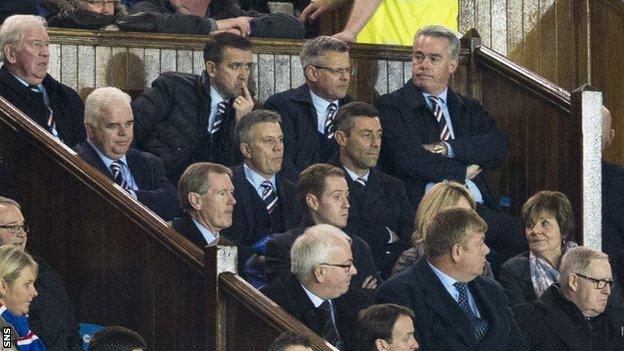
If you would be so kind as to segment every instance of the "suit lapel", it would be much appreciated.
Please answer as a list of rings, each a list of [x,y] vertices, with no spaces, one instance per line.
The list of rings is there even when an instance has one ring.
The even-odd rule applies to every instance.
[[[462,134],[463,121],[461,117],[459,117],[462,112],[462,104],[459,96],[448,86],[447,99],[447,107],[449,112],[453,130],[455,137],[456,138],[460,137]]]
[[[127,160],[131,175],[135,181],[139,189],[146,189],[151,187],[149,183],[148,170],[145,163],[137,154],[135,150],[129,149],[126,155]]]
[[[255,220],[255,212],[253,204],[255,200],[259,197],[253,186],[249,182],[246,177],[244,170],[244,166],[241,164],[234,169],[234,176],[238,184],[241,184],[240,191],[243,209],[243,211],[247,220],[247,228],[253,228]]]
[[[207,245],[206,240],[197,227],[188,213],[184,213],[181,218],[178,219],[178,221],[174,221],[173,227],[193,243],[201,248],[205,247]]]
[[[477,345],[474,335],[474,330],[468,317],[444,287],[430,267],[426,259],[420,259],[416,272],[418,273],[416,278],[424,281],[423,285],[425,296],[425,303],[437,314],[452,328],[459,334],[466,344],[473,346]]]
[[[95,150],[88,141],[86,141],[81,144],[82,151],[79,155],[99,171],[110,179],[114,181],[114,179],[111,172],[106,166]]]
[[[379,179],[376,174],[375,169],[371,169],[366,185],[365,190],[365,195],[364,200],[365,208],[374,208],[379,198],[383,195],[384,191]]]

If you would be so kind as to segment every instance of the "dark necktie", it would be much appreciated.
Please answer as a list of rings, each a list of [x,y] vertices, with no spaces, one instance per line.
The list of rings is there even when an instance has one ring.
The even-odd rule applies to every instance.
[[[213,135],[219,131],[224,120],[226,111],[228,106],[228,102],[223,101],[217,104],[217,113],[211,129],[210,134]]]
[[[47,124],[49,132],[55,136],[55,137],[60,138],[56,129],[56,124],[54,116],[53,111],[45,100],[45,96],[44,99],[44,103],[45,103],[48,110],[48,113]],[[35,93],[44,95],[43,94],[43,93],[39,87],[40,86],[34,85],[29,85],[30,90]]]
[[[332,139],[334,135],[334,119],[337,109],[337,105],[334,103],[330,103],[328,109],[325,122],[324,131],[325,136],[329,139]]]
[[[450,139],[450,131],[447,124],[437,97],[432,95],[428,97],[432,105],[432,112],[434,116],[439,124],[440,130],[440,141],[446,141]]]
[[[322,331],[322,337],[327,341],[333,345],[335,345],[340,341],[340,337],[337,330],[332,317],[332,307],[329,301],[325,300],[320,306],[324,313],[325,321]]]
[[[110,165],[110,169],[113,175],[113,178],[116,184],[117,184],[124,189],[127,189],[127,185],[122,175],[122,162],[118,160],[116,160]]]
[[[469,303],[468,294],[468,290],[467,283],[455,282],[454,285],[459,292],[458,303],[460,307],[468,316],[473,326],[475,334],[475,338],[479,341],[484,337],[487,332],[488,328],[488,322],[484,319],[480,318],[474,314],[470,307]]]
[[[268,213],[271,214],[275,207],[278,201],[278,197],[270,181],[266,180],[260,185],[263,189],[262,196],[263,201],[265,202],[266,208]]]
[[[366,186],[366,181],[365,179],[361,177],[357,177],[354,181],[362,187],[365,188]]]

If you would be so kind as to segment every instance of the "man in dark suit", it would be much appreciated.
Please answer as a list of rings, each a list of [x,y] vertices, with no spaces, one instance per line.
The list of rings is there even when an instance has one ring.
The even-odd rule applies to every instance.
[[[267,99],[264,106],[279,113],[283,120],[282,127],[284,134],[285,153],[282,174],[295,182],[298,174],[307,167],[315,163],[326,162],[337,152],[337,146],[334,139],[334,120],[337,110],[345,104],[352,101],[351,97],[347,95],[352,70],[349,59],[348,46],[342,41],[325,36],[320,36],[304,44],[300,57],[306,80],[305,84],[297,88],[276,94]]]
[[[266,244],[266,279],[270,282],[282,276],[288,275],[291,270],[290,252],[294,242],[308,227],[318,224],[329,224],[338,228],[346,228],[349,212],[348,187],[344,178],[345,174],[340,168],[327,164],[316,164],[309,167],[302,172],[297,186],[298,199],[304,209],[300,226],[282,234],[277,234],[270,237]],[[352,287],[374,290],[381,278],[374,263],[369,245],[362,239],[354,233],[348,233],[352,241],[353,258],[357,273],[351,281]]]
[[[282,233],[297,226],[300,222],[301,217],[294,184],[277,174],[281,168],[284,149],[283,140],[280,124],[280,116],[275,112],[267,110],[255,110],[244,116],[238,124],[236,132],[244,162],[233,169],[234,196],[237,200],[234,210],[232,226],[221,233],[237,244],[240,263],[244,263],[252,252],[251,247],[273,233]]]
[[[6,19],[0,31],[0,59],[4,62],[0,71],[0,95],[20,110],[55,137],[70,147],[85,140],[85,131],[82,121],[84,110],[83,102],[74,90],[58,82],[47,73],[49,62],[49,39],[46,29],[46,21],[41,17],[30,15],[15,15]]]
[[[97,88],[87,97],[84,122],[87,132],[87,141],[76,146],[77,154],[121,187],[132,197],[145,205],[165,220],[170,220],[179,212],[176,189],[165,176],[162,162],[153,155],[130,148],[133,138],[133,126],[134,120],[130,103],[131,99],[129,95],[114,87]]]
[[[602,165],[602,250],[609,255],[614,272],[618,279],[624,279],[624,173],[624,167],[607,162],[603,160]],[[611,145],[615,136],[615,132],[612,128],[612,118],[609,110],[603,107],[602,112],[602,125],[603,129],[602,142],[602,148],[603,152]]]
[[[58,273],[41,257],[33,255],[33,259],[37,262],[38,272],[35,285],[38,295],[31,303],[28,319],[31,329],[43,342],[47,350],[56,351],[82,351],[82,340],[79,334],[79,326],[64,284]],[[0,245],[11,245],[25,252],[28,237],[29,229],[21,212],[21,206],[14,200],[0,196]]]
[[[244,115],[252,110],[254,103],[247,86],[252,64],[251,43],[243,37],[229,33],[221,33],[209,39],[204,49],[205,70],[200,77],[193,74],[166,72],[159,76],[144,93],[131,104],[136,120],[135,130],[138,148],[158,156],[163,162],[167,177],[175,184],[181,174],[191,163],[207,161],[221,164],[231,167],[238,165],[242,160],[235,137],[235,126]]]
[[[412,79],[398,90],[380,97],[378,103],[383,131],[383,147],[380,158],[380,167],[388,173],[402,180],[413,204],[417,205],[428,187],[442,180],[455,180],[467,185],[477,204],[477,210],[490,227],[486,240],[498,257],[488,257],[495,268],[507,259],[526,250],[526,241],[522,233],[523,228],[520,219],[502,213],[496,199],[490,189],[481,169],[491,170],[498,167],[505,156],[507,147],[505,134],[495,127],[494,122],[478,101],[461,96],[448,86],[449,80],[458,66],[460,43],[456,34],[443,26],[430,26],[422,29],[415,35],[412,60]]]
[[[382,129],[378,118],[379,113],[373,106],[362,102],[353,102],[342,106],[336,117],[336,141],[339,146],[339,153],[330,163],[343,168],[346,172],[345,176],[349,189],[349,218],[345,231],[355,233],[367,242],[371,248],[375,265],[388,277],[396,260],[409,243],[413,230],[415,209],[407,199],[402,182],[376,169],[376,165],[381,147]]]
[[[290,256],[292,263],[291,274],[264,287],[261,291],[285,310],[327,341],[343,350],[357,350],[355,334],[355,322],[358,311],[369,306],[370,302],[368,295],[356,289],[350,289],[350,280],[357,272],[351,250],[351,239],[339,229],[330,225],[322,224],[310,227],[294,242]]]
[[[405,306],[411,309],[415,314],[414,325],[419,334],[419,340],[424,350],[452,350],[456,351],[469,350],[526,350],[526,345],[509,309],[503,289],[496,281],[481,276],[485,263],[485,256],[490,251],[484,241],[487,225],[474,210],[459,208],[448,208],[436,215],[428,227],[425,242],[426,256],[405,271],[392,277],[382,284],[377,293],[377,301],[383,303],[389,302]]]
[[[228,167],[218,164],[202,162],[190,165],[182,175],[178,184],[178,197],[180,205],[184,211],[183,215],[173,220],[172,227],[182,234],[197,246],[202,248],[208,245],[217,245],[220,231],[231,226],[233,209],[236,202],[234,195],[234,187],[231,181],[232,172]]]

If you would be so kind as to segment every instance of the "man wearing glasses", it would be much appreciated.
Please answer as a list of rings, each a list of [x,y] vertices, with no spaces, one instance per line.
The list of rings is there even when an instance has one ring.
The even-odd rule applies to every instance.
[[[184,73],[166,72],[159,76],[144,93],[131,104],[135,120],[134,130],[138,148],[158,156],[163,162],[167,177],[175,184],[182,173],[190,164],[198,162],[211,162],[233,167],[241,163],[242,159],[235,136],[235,127],[239,120],[254,108],[254,102],[247,86],[252,64],[251,44],[247,39],[231,33],[221,33],[209,39],[204,49],[205,69],[201,76]]]
[[[606,307],[611,295],[614,281],[607,254],[585,247],[576,247],[566,252],[561,261],[558,283],[551,285],[538,300],[527,304],[514,306],[513,309],[520,328],[531,344],[531,350],[539,351],[544,350],[598,350],[605,351],[624,350],[624,325],[621,319],[622,315]]]
[[[33,332],[41,338],[47,350],[58,351],[64,350],[77,351],[82,350],[82,340],[78,332],[79,328],[63,282],[58,274],[40,257],[32,255],[38,265],[38,275],[35,283],[35,287],[39,294],[32,302],[29,315],[29,323]],[[0,196],[0,245],[13,245],[21,250],[25,250],[29,228],[25,221],[19,204],[14,200]]]
[[[291,250],[292,274],[274,282],[261,290],[266,295],[292,315],[327,341],[342,350],[351,350],[355,344],[355,321],[358,312],[371,304],[368,295],[359,290],[349,288],[351,279],[357,272],[351,250],[351,239],[339,229],[327,224],[320,224],[308,228],[294,243]]]
[[[321,36],[304,44],[300,57],[306,83],[297,88],[276,94],[267,99],[264,106],[279,113],[283,120],[282,127],[284,135],[284,144],[285,148],[282,174],[291,180],[295,181],[299,173],[311,164],[328,161],[338,150],[334,136],[335,128],[334,119],[339,108],[353,100],[347,93],[351,76],[353,72],[349,58],[348,46],[342,41],[325,36]]]

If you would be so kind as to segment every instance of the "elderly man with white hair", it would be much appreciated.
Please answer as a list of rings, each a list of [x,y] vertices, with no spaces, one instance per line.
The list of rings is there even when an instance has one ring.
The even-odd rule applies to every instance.
[[[277,280],[260,290],[288,312],[326,340],[342,350],[355,350],[355,323],[358,312],[371,304],[370,297],[359,289],[349,289],[351,279],[357,272],[351,250],[351,238],[338,228],[328,224],[318,224],[306,229],[304,233],[295,240],[290,252],[292,275]]]
[[[531,350],[556,350],[560,351],[573,350],[596,350],[607,351],[624,350],[624,327],[621,317],[607,309],[607,304],[611,294],[614,282],[607,254],[585,247],[577,247],[569,250],[562,258],[558,283],[551,285],[537,301],[513,307],[516,319],[522,331],[531,345]]]
[[[30,15],[13,15],[6,19],[0,29],[0,59],[3,63],[0,73],[0,95],[23,112],[43,128],[67,145],[71,147],[84,140],[85,134],[82,119],[84,108],[83,102],[75,91],[69,87],[58,82],[48,74],[49,58],[49,39],[46,29],[46,22],[42,17]]]
[[[130,148],[133,138],[133,130],[134,118],[130,104],[131,100],[130,96],[117,88],[111,87],[105,87],[94,90],[86,99],[84,123],[87,133],[87,141],[77,145],[75,149],[79,156],[96,168],[121,187],[132,197],[145,205],[165,220],[170,220],[179,212],[176,189],[164,175],[164,169],[160,159],[151,154]]]

